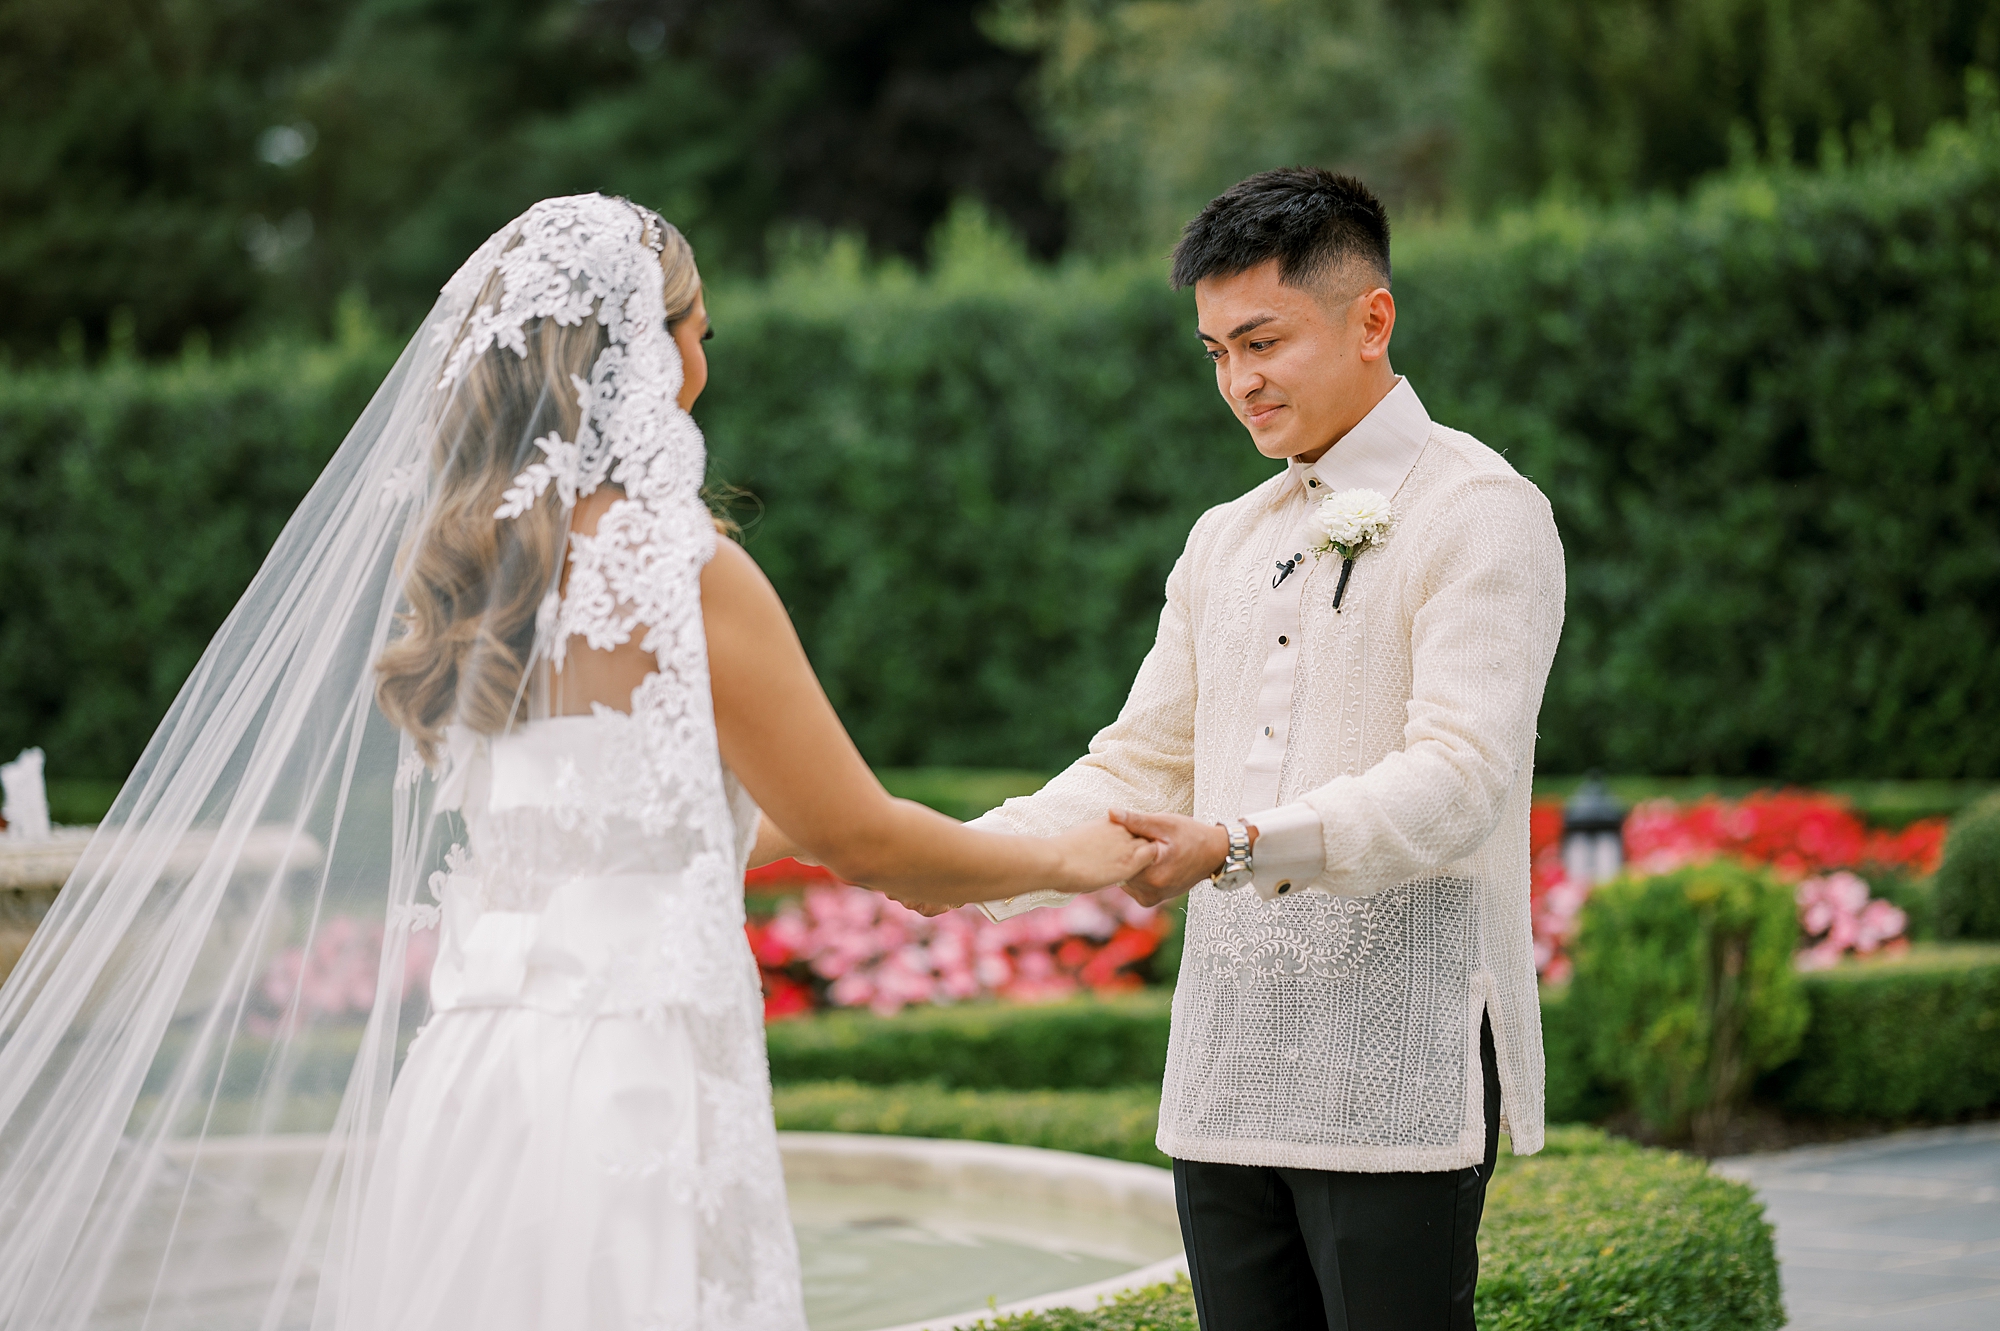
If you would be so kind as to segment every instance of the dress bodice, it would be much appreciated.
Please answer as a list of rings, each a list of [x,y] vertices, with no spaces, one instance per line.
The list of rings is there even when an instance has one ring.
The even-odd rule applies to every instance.
[[[601,708],[592,713],[530,722],[504,735],[487,737],[454,726],[448,736],[452,759],[439,799],[457,804],[468,833],[431,884],[442,909],[442,934],[431,986],[434,1007],[520,1005],[556,1012],[629,1012],[694,1001],[717,967],[756,984],[742,932],[741,876],[755,832],[758,810],[726,768],[722,774],[729,816],[726,828],[680,825],[652,829],[630,809],[628,766],[647,761],[637,723],[629,714]]]

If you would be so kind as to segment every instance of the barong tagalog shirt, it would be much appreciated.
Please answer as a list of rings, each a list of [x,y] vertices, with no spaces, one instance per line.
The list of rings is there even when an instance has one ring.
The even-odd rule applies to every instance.
[[[1564,560],[1549,506],[1539,490],[1475,438],[1432,422],[1409,382],[1403,380],[1315,465],[1298,464],[1199,519],[1169,577],[1158,634],[1118,718],[1095,737],[1087,754],[1044,787],[976,820],[981,827],[1046,836],[1117,807],[1255,824],[1254,879],[1277,898],[1199,884],[1191,893],[1156,1143],[1171,1157],[1218,1162],[1367,1172],[1451,1170],[1480,1162],[1485,1146],[1479,1039],[1482,1012],[1493,1022],[1505,1122],[1517,1155],[1542,1147],[1544,1068],[1529,911],[1529,816],[1536,717],[1564,615]],[[1389,496],[1395,518],[1388,537],[1360,551],[1339,610],[1332,605],[1342,566],[1337,552],[1315,556],[1310,511],[1327,495],[1359,487]]]

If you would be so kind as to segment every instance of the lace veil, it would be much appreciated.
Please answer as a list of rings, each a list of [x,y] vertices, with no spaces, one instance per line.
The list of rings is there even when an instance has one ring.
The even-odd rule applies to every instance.
[[[401,1052],[425,1014],[439,882],[465,832],[451,789],[468,729],[501,730],[550,708],[545,680],[569,652],[644,649],[649,667],[634,690],[584,700],[631,714],[644,761],[620,766],[620,814],[687,843],[691,861],[721,872],[730,826],[713,725],[697,581],[717,537],[699,493],[706,458],[700,432],[676,403],[683,368],[666,326],[660,253],[671,232],[657,216],[622,200],[590,195],[541,202],[489,239],[453,277],[194,670],[0,996],[0,1329],[326,1327],[355,1232],[367,1157]],[[416,732],[392,725],[379,705],[377,664],[389,645],[426,632],[435,649],[406,664],[404,704]],[[588,536],[568,530],[577,503],[608,483],[621,490]],[[521,365],[569,366],[573,373],[521,374]]]

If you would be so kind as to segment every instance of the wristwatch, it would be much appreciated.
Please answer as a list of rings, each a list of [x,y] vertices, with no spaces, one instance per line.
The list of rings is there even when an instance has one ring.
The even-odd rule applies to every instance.
[[[1253,857],[1248,829],[1240,821],[1233,825],[1217,823],[1228,833],[1228,849],[1221,867],[1209,880],[1218,890],[1231,891],[1250,884],[1253,874]]]

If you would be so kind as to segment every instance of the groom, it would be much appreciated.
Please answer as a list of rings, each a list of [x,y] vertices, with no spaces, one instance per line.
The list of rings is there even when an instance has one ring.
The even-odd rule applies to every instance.
[[[1047,834],[1104,812],[1163,845],[1158,862],[1126,890],[1149,906],[1192,890],[1156,1142],[1173,1159],[1183,1232],[1203,1331],[1415,1331],[1472,1327],[1478,1225],[1504,1111],[1516,1154],[1539,1150],[1543,1136],[1543,1059],[1529,917],[1529,813],[1536,716],[1564,613],[1564,557],[1545,497],[1487,446],[1435,421],[1387,357],[1395,320],[1386,211],[1360,181],[1316,169],[1256,174],[1215,199],[1187,226],[1173,257],[1173,285],[1195,288],[1198,339],[1214,366],[1218,391],[1279,474],[1200,517],[1169,577],[1158,634],[1119,716],[1076,763],[1034,795],[1012,800],[980,821],[994,829]]]

